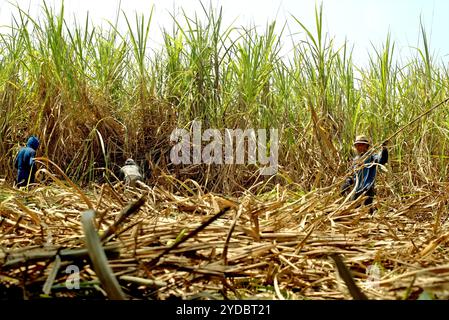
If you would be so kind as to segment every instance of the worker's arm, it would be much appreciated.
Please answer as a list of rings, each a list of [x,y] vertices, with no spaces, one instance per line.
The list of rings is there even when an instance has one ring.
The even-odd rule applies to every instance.
[[[35,159],[36,151],[32,150],[31,152],[30,150],[28,157],[29,155],[29,166],[32,167],[33,167],[35,163]]]
[[[341,188],[341,195],[345,195],[347,192],[351,187],[354,183],[354,178],[351,176],[347,178]]]
[[[383,165],[387,163],[388,161],[389,156],[388,149],[385,145],[384,147],[383,145],[380,157],[379,164]]]
[[[37,169],[36,170],[36,165],[35,161],[36,151],[32,150],[29,154],[29,161],[30,171],[33,177],[36,173]]]
[[[373,155],[373,159],[375,163],[378,163],[382,165],[386,164],[388,161],[389,155],[387,146],[387,142],[384,142],[382,145],[382,150],[380,154],[377,154]]]
[[[18,168],[18,164],[19,156],[20,152],[16,157],[14,162],[14,166],[17,170]]]
[[[125,176],[125,172],[124,172],[123,168],[120,168],[118,175],[118,177],[120,180],[124,180]]]

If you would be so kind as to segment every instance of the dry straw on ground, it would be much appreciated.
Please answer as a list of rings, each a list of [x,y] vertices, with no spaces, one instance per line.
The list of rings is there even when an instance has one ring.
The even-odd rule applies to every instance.
[[[329,188],[300,195],[278,185],[272,192],[257,196],[250,194],[233,199],[218,195],[198,193],[173,194],[161,188],[124,189],[122,185],[95,185],[83,194],[62,183],[38,187],[27,192],[16,190],[3,185],[1,189],[0,284],[3,295],[20,298],[54,297],[150,299],[164,299],[175,297],[186,299],[351,299],[348,289],[338,273],[331,254],[339,254],[352,274],[358,287],[371,299],[415,299],[425,290],[439,298],[448,299],[449,263],[445,242],[449,239],[447,227],[447,185],[434,185],[418,190],[407,198],[395,200],[378,197],[377,210],[372,216],[366,207],[354,207],[358,204],[345,201]],[[98,276],[99,268],[89,258],[82,218],[91,205],[95,213],[95,237],[102,241],[101,250],[106,253],[111,279],[117,279],[119,296],[111,295],[106,280]],[[65,272],[70,264],[80,268],[81,290],[66,289],[70,275]]]

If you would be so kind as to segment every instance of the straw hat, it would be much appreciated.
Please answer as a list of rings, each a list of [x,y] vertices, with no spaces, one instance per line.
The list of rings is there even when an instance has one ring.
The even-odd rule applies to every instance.
[[[368,138],[364,135],[361,135],[357,136],[354,142],[354,145],[359,144],[365,144],[370,145],[370,142]]]

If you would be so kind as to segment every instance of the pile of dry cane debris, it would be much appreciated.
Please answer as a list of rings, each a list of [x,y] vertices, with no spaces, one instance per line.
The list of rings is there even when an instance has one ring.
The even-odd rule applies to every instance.
[[[104,184],[82,191],[72,186],[55,185],[35,188],[29,191],[22,191],[3,185],[0,190],[0,298],[33,299],[45,297],[95,299],[325,299],[352,299],[342,273],[337,272],[336,261],[342,261],[350,271],[358,288],[370,299],[417,299],[424,291],[439,299],[449,299],[449,257],[446,242],[449,238],[447,223],[447,192],[420,191],[405,199],[394,200],[378,199],[377,210],[372,216],[364,206],[356,208],[357,203],[346,202],[329,189],[300,194],[278,186],[270,193],[256,196],[249,194],[236,199],[213,194],[194,193],[172,194],[160,188],[125,188],[121,185]]]

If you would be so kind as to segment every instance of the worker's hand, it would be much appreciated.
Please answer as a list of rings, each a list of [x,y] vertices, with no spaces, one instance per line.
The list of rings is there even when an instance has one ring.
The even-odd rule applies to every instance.
[[[388,147],[389,145],[389,140],[387,140],[382,143],[382,147]]]

